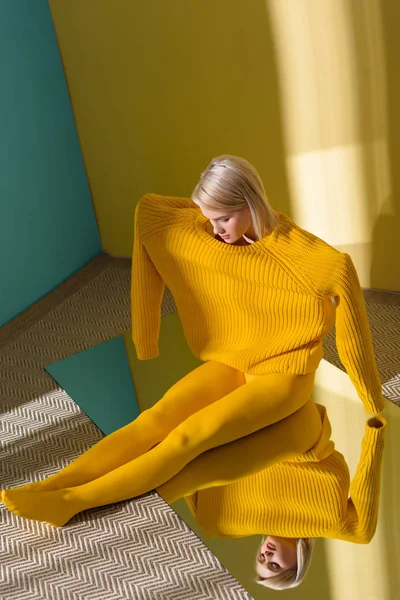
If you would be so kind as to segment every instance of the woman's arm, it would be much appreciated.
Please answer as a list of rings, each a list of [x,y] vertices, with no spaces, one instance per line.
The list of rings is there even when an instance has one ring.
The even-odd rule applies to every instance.
[[[134,238],[134,243],[132,263],[131,296],[132,336],[138,358],[142,360],[154,358],[159,356],[158,339],[161,321],[161,306],[164,289],[164,282],[153,264],[143,243],[141,235],[140,221],[142,206],[141,200],[135,209]]]
[[[338,306],[336,310],[336,343],[340,358],[362,401],[366,412],[370,414],[376,414],[383,410],[385,405],[385,400],[382,394],[382,386],[376,364],[368,320],[363,294],[355,268],[349,255],[343,253],[337,261],[337,265],[334,271],[334,287],[333,292],[338,299]]]
[[[381,479],[382,463],[386,425],[386,420],[380,416],[369,419],[366,425],[366,430],[363,440],[360,461],[356,472],[350,486],[350,495],[346,520],[342,523],[339,534],[331,537],[357,543],[369,543],[372,539],[376,530],[379,507]]]
[[[349,255],[338,251],[316,236],[300,228],[286,217],[288,232],[279,236],[276,248],[280,258],[299,280],[320,297],[335,297],[337,306],[336,313],[336,343],[340,358],[368,414],[376,414],[384,410],[385,400],[382,394],[382,387],[376,364],[364,298],[356,270]]]

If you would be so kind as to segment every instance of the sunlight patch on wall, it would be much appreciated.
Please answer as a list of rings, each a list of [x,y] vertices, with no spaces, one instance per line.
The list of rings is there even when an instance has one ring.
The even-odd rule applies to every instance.
[[[311,231],[339,249],[351,253],[363,285],[370,285],[370,268],[374,249],[372,245],[374,228],[380,216],[393,212],[390,202],[391,187],[387,135],[386,87],[380,0],[372,0],[366,4],[350,0],[327,0],[322,3],[317,0],[265,0],[271,20],[278,67],[278,76],[281,94],[288,177],[291,196],[293,218],[303,227]],[[359,249],[352,255],[352,246]],[[396,265],[384,265],[386,269]]]
[[[372,223],[366,211],[364,201],[366,193],[365,182],[362,172],[361,155],[362,149],[359,145],[350,147],[334,148],[300,154],[288,159],[288,164],[291,186],[295,201],[293,209],[296,220],[300,226],[306,228],[336,247],[350,243],[361,244],[366,242],[370,239]]]

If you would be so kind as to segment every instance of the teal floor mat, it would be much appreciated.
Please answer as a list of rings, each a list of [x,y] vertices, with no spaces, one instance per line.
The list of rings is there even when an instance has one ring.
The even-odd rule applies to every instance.
[[[135,419],[140,413],[125,347],[123,336],[116,338],[46,366],[46,370],[99,428],[103,433],[107,435]]]

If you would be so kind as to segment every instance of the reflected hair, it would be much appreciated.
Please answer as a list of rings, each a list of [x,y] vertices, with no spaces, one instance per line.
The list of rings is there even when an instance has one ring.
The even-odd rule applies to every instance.
[[[315,542],[315,539],[309,538],[299,538],[296,543],[297,555],[297,569],[288,569],[269,578],[262,578],[257,571],[256,583],[268,588],[276,590],[283,590],[297,587],[304,580],[311,562],[312,554]],[[258,560],[256,563],[256,572],[258,565]]]
[[[266,235],[274,231],[279,226],[279,218],[269,203],[260,176],[255,168],[245,159],[229,155],[222,155],[213,159],[207,168],[201,175],[200,180],[194,190],[192,196],[192,201],[200,207],[212,210],[234,212],[247,206],[250,212],[254,229],[259,241]]]

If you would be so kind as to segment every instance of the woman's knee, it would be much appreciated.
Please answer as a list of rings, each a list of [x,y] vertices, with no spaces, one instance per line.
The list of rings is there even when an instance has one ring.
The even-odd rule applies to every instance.
[[[206,427],[206,424],[189,418],[189,419],[179,425],[170,432],[165,441],[173,448],[175,452],[190,455],[194,452],[194,456],[208,449],[209,433]]]
[[[167,436],[175,425],[171,420],[170,415],[166,409],[158,403],[142,412],[138,418],[138,421],[140,418],[140,427],[142,427],[153,432],[160,440]]]

